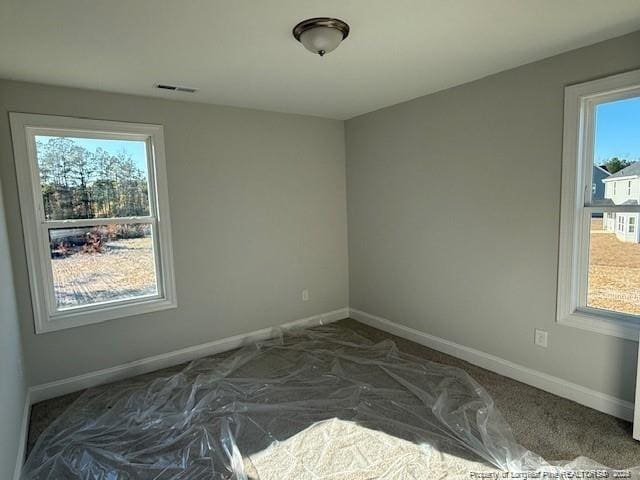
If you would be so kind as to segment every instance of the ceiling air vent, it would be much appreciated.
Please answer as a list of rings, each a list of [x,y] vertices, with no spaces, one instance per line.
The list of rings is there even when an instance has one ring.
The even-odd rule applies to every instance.
[[[174,91],[180,92],[193,93],[197,91],[197,89],[195,88],[190,87],[173,85],[165,84],[156,84],[155,87],[159,89]]]

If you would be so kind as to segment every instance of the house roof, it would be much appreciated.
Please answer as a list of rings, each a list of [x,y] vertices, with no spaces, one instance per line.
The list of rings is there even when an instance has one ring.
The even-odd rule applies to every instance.
[[[610,180],[616,178],[631,176],[640,176],[640,162],[635,162],[611,175],[603,181]]]

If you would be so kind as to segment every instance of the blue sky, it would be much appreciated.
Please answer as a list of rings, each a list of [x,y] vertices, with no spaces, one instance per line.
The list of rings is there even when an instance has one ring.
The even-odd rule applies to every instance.
[[[596,107],[595,160],[595,164],[601,164],[610,158],[616,156],[622,159],[635,160],[640,160],[640,97],[601,104]]]
[[[141,141],[111,140],[78,138],[74,137],[66,137],[88,150],[93,152],[100,148],[112,154],[116,154],[124,151],[129,154],[139,169],[143,171],[146,175],[147,171],[146,150],[146,146],[145,142]],[[52,137],[40,135],[36,138],[40,141],[47,142]]]

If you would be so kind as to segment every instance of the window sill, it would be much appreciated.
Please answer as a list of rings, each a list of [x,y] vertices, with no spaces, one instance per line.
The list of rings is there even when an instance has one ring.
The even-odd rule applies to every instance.
[[[602,334],[635,341],[639,341],[640,327],[640,323],[620,317],[616,318],[589,312],[577,310],[577,311],[558,319],[557,323],[564,325]]]
[[[43,322],[36,322],[36,334],[40,334],[77,327],[100,323],[115,319],[170,309],[177,308],[177,304],[175,300],[171,300],[164,298],[153,298],[142,301],[138,301],[134,303],[116,304],[112,306],[103,306],[97,310],[89,310],[69,311],[52,316]]]

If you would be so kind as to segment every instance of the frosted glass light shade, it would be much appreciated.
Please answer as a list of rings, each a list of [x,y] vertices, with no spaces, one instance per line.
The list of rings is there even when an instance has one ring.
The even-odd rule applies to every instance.
[[[293,29],[292,33],[295,39],[301,42],[306,49],[315,54],[323,55],[336,49],[340,44],[349,34],[350,28],[348,24],[340,19],[325,17],[315,17],[299,22]]]
[[[340,43],[343,39],[343,34],[339,29],[322,26],[318,26],[305,31],[300,36],[300,41],[306,49],[321,56],[332,51],[337,48]]]

